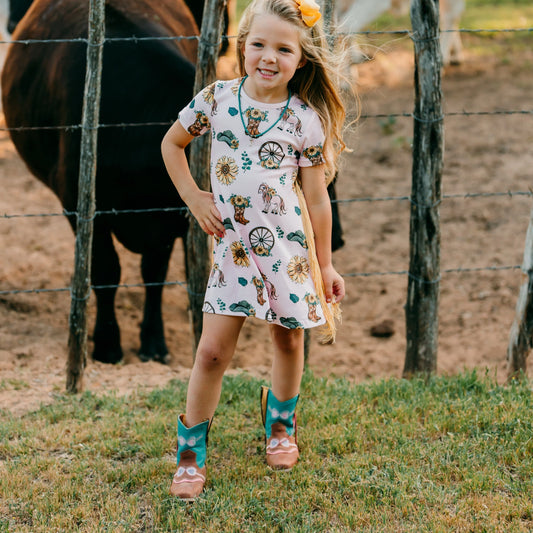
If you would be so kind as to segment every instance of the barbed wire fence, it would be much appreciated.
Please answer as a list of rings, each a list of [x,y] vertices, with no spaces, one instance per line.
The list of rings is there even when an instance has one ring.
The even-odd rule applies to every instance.
[[[469,192],[442,195],[442,200],[497,197],[505,197],[512,198],[518,196],[533,197],[533,189],[525,190],[486,192]],[[467,111],[444,112],[442,117],[511,116],[516,115],[533,116],[533,109],[511,109],[505,110]],[[189,212],[187,207],[96,210],[94,216],[110,215],[159,213],[168,212]],[[73,131],[82,129],[82,123],[53,126],[18,126],[12,127],[0,126],[0,131],[12,132],[27,131]],[[411,196],[379,196],[373,197],[337,198],[332,203],[343,204],[365,202],[413,201]],[[160,121],[158,122],[124,122],[109,124],[102,123],[97,125],[98,129],[116,128],[118,129],[140,127],[170,127],[174,121]],[[167,37],[138,37],[104,38],[103,42],[138,42],[154,40],[176,41],[185,40],[199,40],[200,36],[171,36]],[[28,213],[0,213],[0,219],[77,216],[77,212],[64,210],[60,212]],[[441,32],[470,34],[489,33],[533,33],[533,28],[503,29],[480,28],[474,29],[441,30]],[[14,43],[27,45],[49,43],[87,43],[88,39],[78,39],[24,40],[0,41],[0,46]],[[412,34],[412,30],[340,32],[336,35],[349,36],[362,36],[375,35],[394,36],[398,35],[407,36]],[[413,118],[413,112],[406,112],[389,113],[361,114],[360,119],[376,119]],[[35,289],[29,288],[6,290],[0,290],[0,295],[27,293],[56,292],[70,291],[70,287],[49,289]],[[384,272],[344,272],[343,277],[366,277],[392,275],[406,275],[408,271],[386,271]],[[471,269],[460,268],[444,270],[445,274],[488,270],[519,269],[520,265],[505,266],[488,266]],[[142,287],[146,284],[118,284],[104,287],[109,288],[119,288]],[[173,281],[160,284],[167,286],[180,286],[187,289],[187,281]],[[228,36],[228,39],[235,39],[235,36]]]
[[[409,270],[353,272],[345,272],[341,274],[347,278],[383,276],[406,276],[417,282],[438,284],[442,274],[512,270],[520,270],[521,265],[489,265],[471,268],[453,268],[442,270],[434,280],[426,282]],[[511,110],[462,111],[441,113],[440,120],[450,117],[533,115],[533,109],[515,109]],[[436,207],[443,201],[450,199],[486,197],[500,197],[533,196],[532,189],[526,191],[472,192],[461,194],[442,195],[432,207]],[[340,204],[360,202],[381,202],[398,201],[409,202],[414,209],[421,207],[412,196],[383,196],[379,197],[361,197],[333,200]],[[53,292],[72,292],[72,286],[52,288],[20,288],[0,291],[0,296],[23,294],[37,294]],[[171,36],[167,37],[137,37],[103,38],[98,46],[102,46],[107,42],[130,41],[137,42],[149,40],[166,40],[177,41],[187,39],[201,40],[201,36],[186,37],[182,36]],[[94,211],[94,216],[145,213],[176,211],[187,211],[187,208],[162,208]],[[83,129],[83,124],[68,124],[55,126],[30,126],[0,127],[1,131],[44,130],[60,130],[71,131]],[[53,213],[8,213],[0,214],[0,218],[11,219],[68,216],[80,216],[76,211],[65,211]],[[152,285],[175,286],[182,287],[191,295],[187,282],[175,280],[156,284],[135,283],[98,286],[91,286],[90,290],[101,288],[123,288],[144,287]],[[70,39],[0,41],[0,46],[12,43],[28,46],[47,43],[82,43],[89,44],[89,39]],[[504,29],[482,28],[473,29],[444,30],[440,32],[478,33],[532,33],[533,28]],[[173,121],[159,122],[97,124],[96,129],[111,128],[127,128],[161,126],[170,126]],[[414,39],[415,32],[411,30],[397,30],[393,31],[367,31],[336,34],[345,36],[354,35],[379,35],[404,36]],[[411,112],[400,112],[380,114],[363,114],[360,118],[371,119],[409,118],[415,121],[425,121]],[[195,297],[200,293],[194,292]]]

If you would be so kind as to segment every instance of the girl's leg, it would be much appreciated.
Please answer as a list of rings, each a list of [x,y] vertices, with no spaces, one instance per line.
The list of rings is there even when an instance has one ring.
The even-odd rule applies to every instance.
[[[212,419],[220,397],[223,375],[233,356],[240,331],[246,317],[239,317],[204,313],[203,328],[188,386],[186,414],[186,425],[191,427],[207,419]]]
[[[282,402],[290,399],[299,394],[300,387],[304,366],[304,329],[290,329],[277,325],[271,325],[270,329],[274,347],[274,356],[272,366],[272,392],[277,399]]]
[[[198,347],[188,387],[186,415],[180,415],[178,419],[178,431],[177,470],[174,476],[170,490],[172,495],[189,502],[199,496],[203,489],[206,477],[207,434],[220,396],[223,374],[232,358],[244,318],[210,314],[204,314],[202,335]]]
[[[290,470],[298,461],[299,453],[297,442],[297,432],[295,411],[298,399],[304,363],[304,330],[289,329],[274,325],[270,327],[275,350],[272,368],[272,391],[264,386],[261,393],[261,408],[266,434],[266,461],[271,468],[279,470]]]

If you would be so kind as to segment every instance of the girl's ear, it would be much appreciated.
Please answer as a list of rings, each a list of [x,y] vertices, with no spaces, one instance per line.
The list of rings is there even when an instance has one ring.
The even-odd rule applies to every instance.
[[[304,57],[302,57],[297,67],[298,69],[303,67],[307,62],[307,59]]]

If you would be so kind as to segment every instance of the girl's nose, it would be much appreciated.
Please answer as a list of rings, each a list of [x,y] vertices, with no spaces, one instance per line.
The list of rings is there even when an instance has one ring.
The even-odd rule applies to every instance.
[[[262,57],[263,61],[271,63],[276,61],[276,56],[273,50],[268,48],[265,48],[263,52],[263,56]]]

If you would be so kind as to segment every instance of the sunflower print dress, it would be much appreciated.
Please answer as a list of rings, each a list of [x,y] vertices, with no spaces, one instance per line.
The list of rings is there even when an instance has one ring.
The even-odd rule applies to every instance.
[[[325,322],[310,271],[308,248],[295,187],[299,167],[319,165],[325,162],[322,155],[324,136],[318,115],[294,94],[288,102],[270,104],[252,100],[242,89],[238,98],[241,79],[218,81],[205,88],[179,113],[178,120],[191,135],[198,136],[211,131],[211,185],[216,205],[223,219],[225,234],[224,238],[215,237],[212,267],[206,291],[203,312],[240,316],[253,316],[291,329],[315,327]]]

